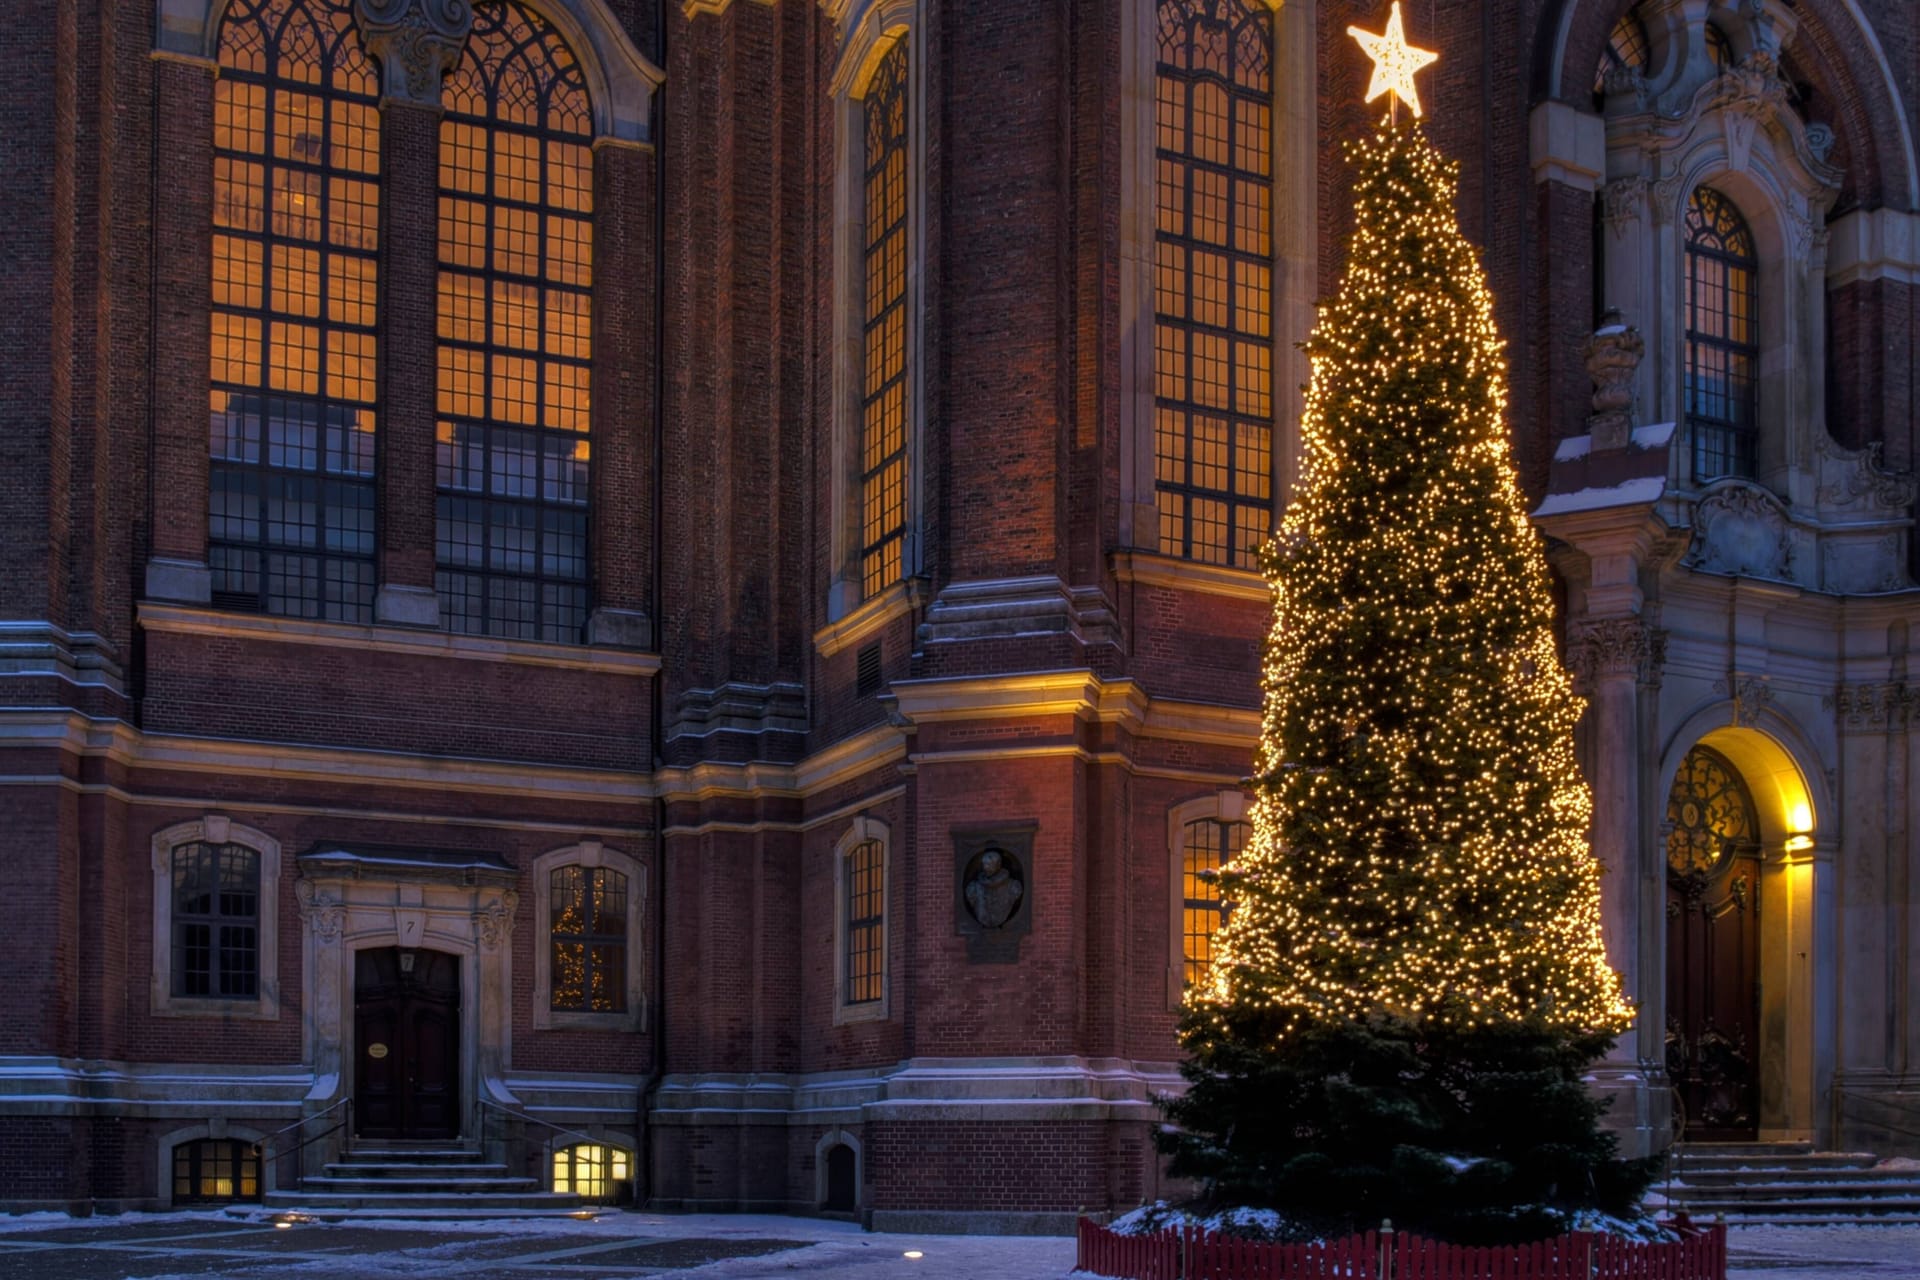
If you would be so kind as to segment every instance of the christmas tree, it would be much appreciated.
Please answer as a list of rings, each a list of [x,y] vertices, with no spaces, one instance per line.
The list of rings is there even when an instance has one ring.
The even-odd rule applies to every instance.
[[[1479,259],[1454,219],[1455,173],[1412,120],[1353,145],[1356,224],[1340,294],[1321,309],[1311,341],[1303,478],[1265,560],[1277,604],[1265,662],[1266,703],[1249,842],[1219,880],[1230,909],[1207,980],[1192,992],[1182,1029],[1189,1093],[1168,1105],[1173,1173],[1205,1179],[1217,1204],[1270,1206],[1310,1233],[1394,1224],[1466,1242],[1554,1235],[1582,1208],[1630,1217],[1652,1174],[1651,1161],[1620,1161],[1580,1072],[1628,1023],[1629,1011],[1601,943],[1598,869],[1586,840],[1592,803],[1572,752],[1580,703],[1556,655],[1549,572],[1510,463],[1503,351]]]

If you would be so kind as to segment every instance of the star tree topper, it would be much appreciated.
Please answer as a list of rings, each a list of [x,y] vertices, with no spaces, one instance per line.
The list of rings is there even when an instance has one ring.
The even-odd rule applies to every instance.
[[[1357,26],[1349,26],[1348,32],[1375,63],[1365,101],[1371,102],[1384,93],[1391,95],[1391,101],[1406,101],[1416,118],[1423,114],[1413,74],[1438,60],[1437,52],[1411,47],[1406,43],[1399,2],[1394,0],[1384,32],[1379,34],[1368,32]]]

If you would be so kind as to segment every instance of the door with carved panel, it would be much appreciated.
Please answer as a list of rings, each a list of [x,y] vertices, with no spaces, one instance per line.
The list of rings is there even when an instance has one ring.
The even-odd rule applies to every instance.
[[[1760,848],[1755,810],[1746,785],[1731,762],[1710,748],[1696,745],[1683,762],[1669,794],[1666,819],[1668,957],[1666,1051],[1668,1073],[1676,1093],[1683,1141],[1750,1141],[1758,1136],[1759,896]]]

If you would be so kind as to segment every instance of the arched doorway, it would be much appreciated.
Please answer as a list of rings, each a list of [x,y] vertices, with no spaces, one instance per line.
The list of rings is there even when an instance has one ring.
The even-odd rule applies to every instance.
[[[1669,791],[1664,827],[1667,868],[1667,986],[1666,1059],[1685,1140],[1755,1140],[1760,1126],[1760,975],[1761,847],[1759,822],[1749,787],[1737,768],[1717,750],[1697,744],[1682,761]]]

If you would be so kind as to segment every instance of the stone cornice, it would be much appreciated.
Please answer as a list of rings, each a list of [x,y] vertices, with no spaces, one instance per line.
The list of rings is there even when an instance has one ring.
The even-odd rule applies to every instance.
[[[1113,566],[1116,578],[1123,582],[1199,593],[1272,605],[1272,588],[1259,572],[1186,560],[1140,551],[1123,551],[1113,554]]]

